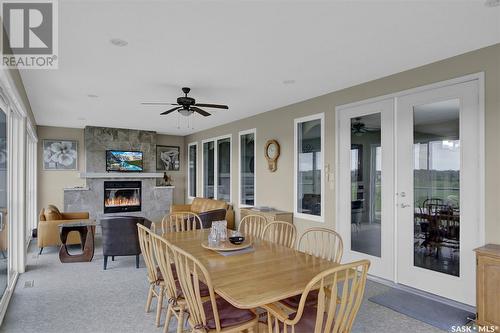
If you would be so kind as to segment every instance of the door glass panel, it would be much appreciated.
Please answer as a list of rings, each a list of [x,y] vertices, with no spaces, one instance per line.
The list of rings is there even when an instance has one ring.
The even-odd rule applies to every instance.
[[[450,100],[417,106],[413,107],[414,128],[414,265],[423,268],[459,277],[460,240],[459,236],[460,220],[460,154],[459,115],[460,107],[458,99]]]
[[[381,128],[381,113],[375,113],[361,117],[351,118],[351,125],[351,244],[351,250],[379,257],[381,256],[381,187],[382,167]]]
[[[214,142],[210,141],[203,144],[203,196],[206,198],[214,198]]]
[[[8,163],[7,144],[7,118],[5,113],[0,110],[0,294],[2,296],[7,286],[8,278],[8,229],[6,212],[7,214],[7,167]]]
[[[218,154],[217,165],[218,172],[217,177],[217,200],[223,200],[229,202],[230,200],[230,169],[231,165],[230,154],[231,145],[230,142],[230,138],[225,138],[217,141],[217,156]]]

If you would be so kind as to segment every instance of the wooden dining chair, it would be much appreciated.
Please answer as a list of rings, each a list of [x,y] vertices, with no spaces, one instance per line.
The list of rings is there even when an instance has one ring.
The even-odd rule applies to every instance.
[[[330,229],[322,228],[310,228],[303,233],[298,242],[297,250],[316,257],[340,264],[343,252],[343,242],[341,236],[336,232]],[[289,297],[280,301],[283,305],[290,309],[297,309],[300,302],[301,294]],[[306,302],[306,306],[312,306],[317,303],[318,291],[311,291],[308,296]]]
[[[243,218],[240,222],[239,226],[238,231],[242,233],[246,236],[246,235],[250,235],[256,238],[261,238],[263,230],[267,223],[267,219],[263,216],[253,214],[255,215],[248,215]]]
[[[145,311],[149,313],[153,297],[157,297],[157,305],[155,323],[157,327],[159,326],[163,300],[164,288],[165,286],[163,276],[157,266],[155,261],[152,237],[154,234],[150,229],[138,223],[137,223],[139,243],[147,270],[147,276],[149,287]]]
[[[184,315],[186,304],[181,295],[178,289],[178,283],[176,283],[177,278],[177,274],[175,269],[175,265],[172,264],[173,259],[167,245],[165,239],[160,236],[155,234],[156,235],[152,235],[152,242],[155,255],[161,273],[164,278],[164,293],[166,296],[168,301],[168,305],[166,309],[166,314],[163,332],[167,333],[172,315],[176,317],[178,322],[177,328],[177,332],[182,332],[184,323]]]
[[[185,299],[189,313],[188,322],[191,328],[191,332],[205,332],[207,333],[220,332],[228,333],[241,332],[253,333],[258,331],[258,316],[252,311],[244,309],[238,309],[220,297],[216,297],[210,275],[206,269],[195,257],[179,248],[167,242],[169,248],[173,256],[181,289]],[[206,283],[209,291],[209,300],[203,302],[200,291],[199,283],[201,279]]]
[[[297,232],[296,227],[292,223],[280,221],[276,221],[267,224],[264,228],[262,235],[263,239],[277,244],[292,248],[295,244]]]
[[[200,218],[196,213],[190,212],[174,212],[167,215],[163,218],[161,223],[162,233],[170,232],[189,231],[197,229],[203,229],[202,222]]]
[[[317,333],[347,333],[351,332],[354,321],[361,305],[365,288],[368,269],[371,263],[367,260],[362,260],[329,269],[318,274],[307,285],[302,295],[299,306],[296,312],[291,314],[287,313],[275,303],[262,306],[268,313],[268,333],[300,333],[304,332]],[[307,295],[314,290],[318,290],[318,300],[315,306],[306,306]]]
[[[334,230],[323,228],[310,228],[303,233],[299,240],[297,250],[298,250],[313,256],[337,263],[340,263],[343,255],[343,242],[341,236]]]

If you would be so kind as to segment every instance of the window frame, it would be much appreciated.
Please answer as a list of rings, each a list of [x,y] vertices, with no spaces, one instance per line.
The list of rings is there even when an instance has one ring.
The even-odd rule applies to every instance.
[[[204,153],[204,144],[208,142],[214,142],[214,199],[219,201],[218,194],[218,146],[217,141],[224,139],[229,139],[230,149],[229,148],[230,154],[230,170],[229,168],[230,176],[230,186],[229,199],[228,203],[232,203],[233,193],[232,184],[233,186],[233,166],[232,159],[233,155],[232,148],[232,134],[228,134],[201,140],[201,162],[202,166],[201,171],[201,196],[204,197],[204,161],[205,156]]]
[[[325,211],[325,121],[324,112],[294,119],[294,187],[293,191],[294,209],[294,217],[307,220],[324,223]],[[320,120],[321,131],[320,129],[321,137],[321,167],[320,171],[321,187],[321,212],[320,216],[298,212],[298,171],[298,124],[314,120]]]
[[[199,173],[198,163],[199,153],[198,142],[193,142],[188,144],[187,157],[188,157],[187,166],[187,194],[188,200],[191,200],[195,198],[198,194],[198,178],[197,180]],[[190,165],[191,161],[190,148],[195,145],[196,153],[196,160],[194,161],[195,169],[195,183],[196,181],[195,188],[195,196],[191,196],[190,190],[191,188],[191,172]]]
[[[252,134],[254,135],[254,185],[254,206],[256,206],[257,192],[257,179],[256,175],[257,157],[257,132],[256,128],[240,131],[238,134],[238,206],[241,208],[253,207],[252,205],[242,204],[242,192],[241,157],[242,150],[241,149],[241,137],[245,135]]]

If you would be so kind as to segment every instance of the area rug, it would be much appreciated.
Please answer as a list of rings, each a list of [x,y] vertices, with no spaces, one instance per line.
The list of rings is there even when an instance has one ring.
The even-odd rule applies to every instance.
[[[369,298],[370,301],[388,308],[443,330],[446,331],[451,331],[453,327],[466,325],[475,315],[472,313],[428,298],[397,289],[392,288],[386,292]]]

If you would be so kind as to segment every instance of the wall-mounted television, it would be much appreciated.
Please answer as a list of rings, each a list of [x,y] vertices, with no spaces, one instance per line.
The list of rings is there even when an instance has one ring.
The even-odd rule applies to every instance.
[[[132,151],[110,150],[106,150],[106,171],[111,172],[143,172],[143,153],[140,151]]]

